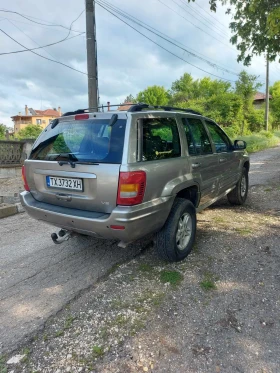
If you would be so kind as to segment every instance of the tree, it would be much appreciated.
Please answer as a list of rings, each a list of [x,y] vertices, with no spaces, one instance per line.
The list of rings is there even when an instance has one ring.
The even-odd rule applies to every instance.
[[[253,55],[259,55],[264,53],[268,56],[269,60],[274,61],[278,57],[280,57],[280,13],[279,0],[209,0],[211,10],[216,11],[218,1],[223,5],[229,4],[229,7],[225,13],[233,14],[233,22],[230,23],[230,28],[233,33],[233,35],[230,40],[232,44],[236,45],[239,52],[238,61],[243,61],[244,65],[250,65],[251,60]],[[189,2],[196,0],[188,0]]]
[[[125,98],[124,103],[124,104],[127,103],[136,103],[137,101],[132,94],[130,94]]]
[[[139,92],[137,96],[137,102],[140,102],[145,103],[151,105],[165,105],[167,104],[169,99],[167,90],[162,86],[153,85],[155,86],[146,87],[148,88],[143,91]]]
[[[276,127],[280,125],[280,81],[276,81],[272,87],[270,87],[270,94],[272,95],[272,99],[270,103],[271,111],[273,115],[274,119],[273,127]]]
[[[242,71],[240,72],[238,81],[236,81],[235,86],[235,93],[239,95],[242,98],[243,102],[243,110],[244,118],[241,129],[241,135],[243,134],[246,127],[248,123],[249,116],[253,109],[253,102],[254,96],[257,91],[262,85],[262,84],[257,82],[257,76],[253,75],[249,75],[246,71]]]
[[[225,82],[221,80],[213,80],[209,77],[205,77],[201,79],[194,80],[190,74],[186,73],[179,79],[172,83],[170,95],[171,95],[170,102],[171,104],[181,106],[193,99],[199,99],[208,98],[216,94],[222,94],[229,91],[232,85],[228,82]]]
[[[28,125],[23,129],[19,131],[16,135],[17,138],[22,139],[35,139],[39,136],[43,129],[41,126],[35,125],[29,124],[31,125]]]
[[[257,76],[248,74],[248,73],[244,70],[240,72],[239,77],[235,84],[235,92],[243,98],[248,104],[253,103],[254,96],[258,90],[262,85],[262,84],[257,82]]]
[[[5,135],[7,130],[8,130],[8,127],[3,124],[0,124],[0,139],[5,139]]]
[[[171,93],[174,95],[179,94],[183,94],[185,95],[185,99],[189,99],[193,98],[193,79],[191,75],[187,73],[185,73],[181,78],[172,83],[171,89]]]

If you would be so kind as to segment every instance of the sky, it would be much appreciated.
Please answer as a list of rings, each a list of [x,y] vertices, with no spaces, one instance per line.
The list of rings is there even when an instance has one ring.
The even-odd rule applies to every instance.
[[[260,82],[265,83],[265,60],[263,56],[254,57],[250,67],[245,69],[242,63],[237,63],[237,50],[229,41],[231,34],[229,28],[230,16],[225,15],[225,8],[219,7],[217,13],[210,12],[208,0],[198,0],[190,5],[184,0],[106,0],[122,10],[167,36],[182,47],[182,49],[149,32],[142,27],[125,20],[143,34],[170,52],[165,50],[131,28],[98,5],[96,5],[96,23],[100,103],[105,104],[109,101],[113,104],[119,104],[130,94],[135,95],[148,86],[160,85],[170,90],[172,82],[178,79],[186,72],[192,74],[195,80],[207,76],[230,80],[234,86],[238,73],[244,68],[248,73],[257,75]],[[24,111],[25,106],[40,110],[61,107],[63,112],[88,107],[87,88],[86,39],[85,34],[78,34],[85,31],[84,0],[29,0],[29,2],[0,0],[0,123],[12,127],[13,123],[10,117]],[[70,39],[55,45],[34,51],[43,56],[63,63],[84,73],[77,72],[61,65],[42,58],[28,51],[23,53],[3,55],[1,53],[25,49],[7,36],[8,35],[27,48],[34,48],[59,41],[67,37],[70,25],[80,15],[73,25],[69,35]],[[280,64],[275,62],[270,65],[270,85],[280,78]],[[32,18],[33,22],[14,13],[3,12],[5,9]],[[201,59],[194,56],[188,52],[197,54]],[[265,91],[265,84],[259,91]],[[98,0],[104,5],[103,0]]]

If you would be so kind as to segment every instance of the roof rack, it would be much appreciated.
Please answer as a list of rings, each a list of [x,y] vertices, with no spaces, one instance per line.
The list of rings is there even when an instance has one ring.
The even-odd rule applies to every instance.
[[[135,104],[131,106],[128,110],[128,112],[132,112],[141,111],[144,109],[160,109],[166,111],[180,111],[188,113],[190,113],[198,115],[202,115],[202,114],[194,110],[190,109],[187,108],[187,109],[169,106],[151,105],[139,103],[140,104]]]
[[[67,113],[62,114],[62,116],[68,116],[72,115],[81,114],[93,111],[102,112],[104,112],[104,109],[107,108],[109,112],[111,108],[114,107],[120,107],[125,106],[136,105],[134,104],[124,103],[126,104],[110,105],[103,105],[96,107],[91,107],[84,109],[79,109],[75,111],[69,112],[65,112]]]
[[[174,111],[179,111],[198,115],[202,115],[201,113],[191,109],[188,109],[169,106],[151,105],[146,104],[144,103],[140,103],[134,104],[124,103],[126,104],[112,105],[104,105],[97,107],[92,107],[85,109],[79,109],[75,111],[71,112],[67,112],[62,115],[63,116],[67,116],[81,114],[88,112],[95,111],[100,111],[104,112],[104,109],[107,108],[109,112],[111,108],[114,107],[130,106],[130,108],[126,111],[131,112],[137,112],[145,110],[152,110],[157,109],[155,110]]]

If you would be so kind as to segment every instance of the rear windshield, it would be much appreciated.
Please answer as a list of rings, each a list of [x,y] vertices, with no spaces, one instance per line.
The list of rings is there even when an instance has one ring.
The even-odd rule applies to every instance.
[[[94,119],[92,120],[87,120],[62,122],[52,129],[49,126],[47,132],[43,132],[35,143],[29,159],[39,160],[56,161],[62,161],[66,160],[75,161],[106,163],[121,163],[122,159],[126,119],[118,119],[113,126],[109,126],[109,119]]]

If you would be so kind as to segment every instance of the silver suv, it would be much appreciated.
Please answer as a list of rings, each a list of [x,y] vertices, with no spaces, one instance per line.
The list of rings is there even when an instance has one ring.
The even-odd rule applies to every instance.
[[[213,121],[192,110],[136,104],[125,111],[91,112],[87,109],[68,113],[52,122],[41,134],[35,142],[30,156],[23,166],[23,177],[26,191],[21,194],[21,202],[30,216],[61,228],[59,235],[53,234],[52,239],[57,243],[66,236],[75,232],[100,238],[119,240],[122,246],[152,233],[155,234],[155,245],[160,256],[167,261],[180,261],[190,253],[194,242],[196,230],[196,212],[200,211],[226,195],[231,204],[241,205],[245,202],[248,191],[249,158],[246,152],[246,143],[241,140],[231,141],[222,129]]]

